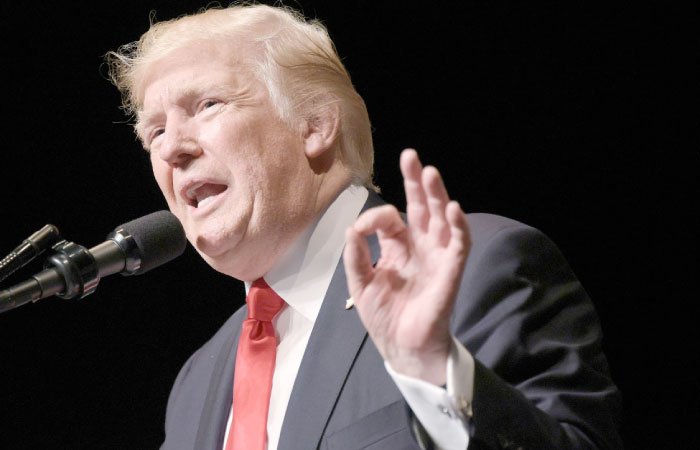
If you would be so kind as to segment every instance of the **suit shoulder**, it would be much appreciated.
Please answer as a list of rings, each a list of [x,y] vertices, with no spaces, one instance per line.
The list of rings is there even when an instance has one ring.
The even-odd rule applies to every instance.
[[[533,228],[533,227],[513,219],[495,214],[477,212],[475,213],[467,213],[466,215],[472,228],[476,227],[483,230],[492,230],[496,231],[507,228],[516,227],[520,227]]]
[[[230,339],[232,333],[236,333],[240,329],[241,325],[247,314],[247,307],[243,305],[223,324],[211,338],[196,351],[192,355],[188,363],[196,364],[197,360],[203,358],[207,360],[215,359]]]
[[[529,232],[535,234],[543,234],[542,232],[533,227],[518,221],[505,217],[487,213],[470,213],[466,215],[469,225],[471,235],[474,242],[484,242],[488,241],[494,236],[507,230],[512,231]]]
[[[235,312],[219,329],[213,336],[193,353],[189,357],[180,370],[173,385],[173,389],[170,397],[177,396],[177,392],[185,380],[192,376],[197,376],[202,371],[207,372],[213,369],[213,365],[221,353],[229,350],[227,346],[231,339],[233,334],[237,333],[241,326],[242,321],[245,319],[247,309],[245,305]]]
[[[512,219],[496,215],[481,213],[467,214],[472,242],[472,246],[468,259],[467,269],[476,269],[484,264],[488,271],[499,270],[509,267],[521,276],[531,276],[536,279],[546,276],[555,277],[567,273],[566,279],[573,275],[566,259],[556,244],[540,230]]]

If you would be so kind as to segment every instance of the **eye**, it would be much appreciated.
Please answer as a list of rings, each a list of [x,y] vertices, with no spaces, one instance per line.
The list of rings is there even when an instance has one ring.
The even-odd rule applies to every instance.
[[[163,134],[164,134],[165,130],[164,128],[157,128],[152,131],[150,135],[150,139],[149,139],[151,143],[158,137]]]
[[[200,103],[200,109],[203,110],[209,109],[221,103],[221,101],[213,99],[208,99]]]

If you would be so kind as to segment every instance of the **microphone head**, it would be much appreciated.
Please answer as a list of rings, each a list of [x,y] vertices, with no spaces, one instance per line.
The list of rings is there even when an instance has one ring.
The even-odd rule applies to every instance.
[[[168,262],[179,256],[184,252],[187,242],[184,230],[178,219],[170,211],[162,210],[144,216],[117,227],[107,238],[115,241],[125,253],[127,258],[127,264],[125,269],[122,273],[126,275],[139,275]]]

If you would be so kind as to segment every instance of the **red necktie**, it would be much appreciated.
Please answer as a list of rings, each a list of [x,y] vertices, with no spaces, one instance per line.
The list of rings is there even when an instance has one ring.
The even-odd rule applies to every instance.
[[[274,330],[271,320],[284,305],[284,301],[260,278],[253,283],[246,299],[248,307],[248,317],[243,323],[238,348],[235,369],[233,397],[233,416],[225,450],[264,450],[266,441],[266,427],[273,373],[275,365],[276,341]]]

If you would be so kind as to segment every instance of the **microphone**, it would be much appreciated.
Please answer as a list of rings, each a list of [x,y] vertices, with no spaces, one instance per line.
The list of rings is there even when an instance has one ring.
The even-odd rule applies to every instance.
[[[55,254],[48,258],[45,264],[46,269],[24,282],[0,292],[0,313],[20,306],[30,301],[34,302],[53,295],[66,299],[78,297],[82,298],[94,292],[101,278],[118,272],[124,275],[139,275],[168,262],[182,254],[186,246],[186,239],[184,230],[176,217],[168,211],[158,211],[119,226],[107,236],[106,241],[88,250],[84,247],[72,242],[62,241],[53,246]]]

